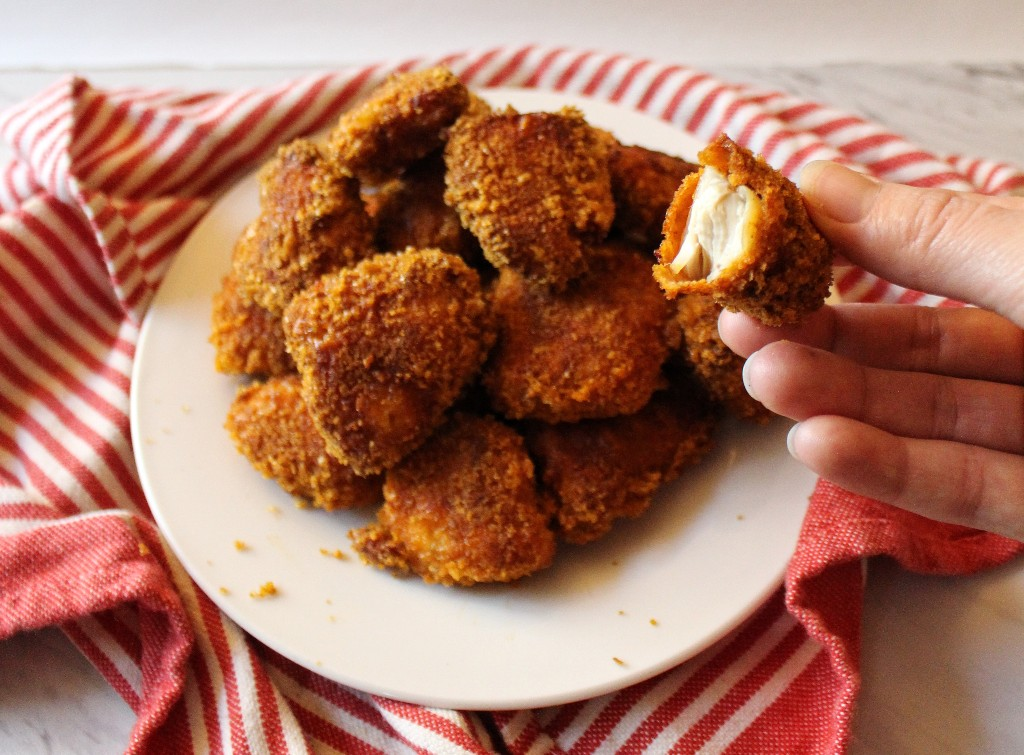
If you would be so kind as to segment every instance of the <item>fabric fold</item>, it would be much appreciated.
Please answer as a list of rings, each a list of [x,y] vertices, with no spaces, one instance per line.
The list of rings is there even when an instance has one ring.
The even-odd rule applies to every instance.
[[[70,636],[76,638],[75,621],[91,617],[90,626],[124,656],[130,672],[124,673],[117,662],[100,660],[96,666],[139,716],[128,749],[149,741],[164,723],[184,688],[195,635],[178,593],[168,575],[167,557],[155,525],[120,511],[83,514],[41,523],[14,534],[0,535],[0,639],[42,627],[72,625]],[[85,632],[83,636],[90,659],[105,658],[110,654]]]

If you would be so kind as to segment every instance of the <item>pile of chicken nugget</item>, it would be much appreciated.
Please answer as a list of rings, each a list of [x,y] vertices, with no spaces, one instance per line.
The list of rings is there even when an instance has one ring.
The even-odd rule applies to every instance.
[[[741,389],[739,360],[717,339],[717,306],[699,296],[667,301],[651,273],[667,207],[682,179],[696,167],[680,158],[620,142],[588,123],[578,109],[530,113],[490,106],[444,67],[394,75],[341,117],[325,142],[296,139],[282,146],[260,174],[259,214],[236,240],[230,270],[214,298],[212,337],[218,371],[243,377],[225,424],[238,449],[256,469],[290,494],[324,510],[377,506],[375,520],[349,533],[354,548],[369,565],[447,585],[514,581],[550,566],[561,543],[586,544],[607,535],[618,520],[642,515],[658,489],[707,455],[721,410],[758,422],[768,415]]]

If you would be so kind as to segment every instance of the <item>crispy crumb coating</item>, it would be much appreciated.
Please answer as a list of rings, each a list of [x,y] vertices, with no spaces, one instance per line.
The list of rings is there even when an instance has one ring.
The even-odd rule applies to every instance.
[[[213,297],[211,341],[215,351],[215,368],[222,373],[261,376],[283,375],[295,371],[294,364],[287,351],[280,317],[241,296],[234,274],[223,276],[221,287]]]
[[[451,585],[514,581],[551,565],[556,541],[537,495],[533,466],[520,436],[512,429],[490,417],[457,414],[424,445],[386,473],[383,504],[375,523],[350,533],[355,549],[367,563],[401,573],[414,573],[427,582]]]
[[[342,115],[329,138],[329,150],[342,169],[367,183],[375,184],[397,175],[407,166],[442,146],[447,129],[470,104],[469,91],[452,72],[441,66],[413,72],[393,74],[363,102]]]
[[[667,267],[678,251],[685,233],[694,194],[701,171],[689,175],[680,186],[665,218],[663,241],[657,253],[661,263],[655,267],[654,275],[669,296],[685,293],[711,294],[720,304],[745,312],[767,324],[774,325],[796,322],[806,314],[820,307],[828,296],[832,278],[832,248],[809,219],[799,189],[764,160],[722,134],[697,155],[701,165],[714,167],[724,175],[732,187],[747,186],[755,193],[761,208],[751,247],[739,262],[715,277],[691,280]]]
[[[689,284],[670,278],[650,254],[667,233],[658,260],[685,230],[699,165],[639,146],[626,146],[569,107],[552,114],[496,110],[441,67],[393,76],[341,117],[323,147],[301,139],[284,145],[260,174],[260,213],[236,241],[230,271],[214,298],[212,340],[218,371],[263,379],[240,388],[225,425],[241,454],[286,491],[326,510],[384,502],[374,522],[349,534],[365,563],[447,586],[514,581],[551,565],[558,541],[587,544],[648,509],[658,489],[701,460],[710,448],[719,406],[745,419],[765,423],[772,415],[742,388],[742,360],[723,345],[716,330],[720,305],[709,295],[674,295]],[[799,193],[759,159],[722,138],[701,152],[701,161],[754,188],[765,207],[755,260],[716,285],[718,300],[742,300],[770,319],[806,294],[815,250]]]
[[[460,118],[471,118],[487,116],[494,112],[494,108],[489,102],[470,90],[469,95],[468,103]]]
[[[364,506],[381,501],[382,477],[361,477],[330,455],[308,412],[301,393],[300,380],[296,374],[268,379],[265,383],[252,383],[240,389],[229,410],[226,427],[239,450],[261,474],[276,481],[289,494],[310,500],[314,506],[327,510]]]
[[[715,415],[701,397],[676,391],[659,391],[643,409],[636,413],[612,418],[560,424],[530,423],[525,431],[528,446],[543,484],[556,501],[556,531],[563,540],[578,544],[591,542],[607,534],[619,518],[636,518],[649,508],[653,495],[662,485],[676,478],[687,468],[698,463],[712,447]]]
[[[356,262],[372,252],[372,224],[360,196],[358,183],[350,177],[343,175],[323,157],[315,144],[301,138],[280,147],[276,156],[260,173],[260,217],[245,230],[233,256],[233,268],[243,295],[275,314],[280,314],[294,295],[325,272]]]
[[[444,161],[439,151],[411,166],[403,175],[382,185],[373,197],[374,215],[377,225],[376,245],[382,251],[401,251],[408,247],[435,248],[460,256],[476,268],[482,261],[480,248],[475,238],[462,226],[458,216],[444,201]]]
[[[458,213],[463,225],[479,240],[485,256],[495,267],[510,267],[534,281],[560,288],[586,270],[590,247],[606,236],[615,213],[607,162],[607,141],[587,124],[579,110],[567,107],[556,113],[518,113],[510,108],[487,115],[460,119],[452,129],[445,151],[447,170],[445,199]]]
[[[609,153],[609,167],[612,190],[616,208],[613,228],[625,238],[650,250],[656,249],[661,242],[663,225],[666,213],[678,187],[687,175],[696,171],[698,166],[681,158],[639,146],[626,146],[614,140]]]
[[[380,254],[323,278],[296,297],[285,312],[283,324],[288,349],[302,375],[304,396],[331,452],[363,475],[382,472],[415,448],[442,422],[444,413],[478,371],[494,338],[478,275],[459,257],[436,250],[408,250],[398,254]]]
[[[745,360],[727,347],[718,334],[718,319],[722,308],[709,295],[687,294],[677,298],[677,319],[683,331],[682,355],[693,374],[712,399],[738,418],[762,424],[767,423],[774,415],[746,392],[742,379],[742,369]]]
[[[529,281],[511,269],[502,270],[491,294],[499,337],[482,379],[496,410],[510,418],[533,418],[551,422],[565,422],[637,412],[662,383],[661,368],[673,344],[672,310],[650,275],[650,262],[639,255],[606,246],[593,255],[590,271],[560,293]]]

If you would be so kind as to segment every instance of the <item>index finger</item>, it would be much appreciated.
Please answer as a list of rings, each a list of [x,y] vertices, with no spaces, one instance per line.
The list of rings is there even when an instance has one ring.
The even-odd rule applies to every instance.
[[[835,353],[867,366],[1016,384],[1024,384],[1024,331],[1000,315],[977,308],[948,309],[896,304],[860,304],[850,303],[822,307],[795,326],[769,327],[741,313],[724,310],[719,319],[719,334],[729,348],[744,357],[774,341],[791,340]]]

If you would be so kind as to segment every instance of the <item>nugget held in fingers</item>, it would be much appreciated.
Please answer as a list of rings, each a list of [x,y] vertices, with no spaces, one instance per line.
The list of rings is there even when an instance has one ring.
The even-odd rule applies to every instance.
[[[679,391],[659,391],[643,409],[636,413],[612,418],[560,424],[530,423],[525,432],[529,449],[535,461],[545,489],[551,492],[556,504],[555,522],[558,534],[564,541],[581,544],[593,541],[608,533],[619,518],[636,518],[649,508],[653,496],[660,487],[679,476],[687,467],[697,464],[711,448],[715,417],[709,404],[701,404],[701,397]]]
[[[533,465],[517,432],[492,418],[458,413],[416,451],[386,473],[383,504],[376,522],[351,533],[355,548],[367,563],[399,573],[414,573],[430,583],[457,585],[517,580],[552,564],[556,541],[537,493]]]
[[[677,318],[683,334],[682,356],[686,369],[690,371],[712,400],[720,404],[729,412],[740,419],[765,424],[775,415],[748,394],[743,384],[742,371],[745,360],[727,347],[718,333],[718,318],[722,308],[710,295],[688,294],[677,298]]]
[[[304,397],[331,453],[361,474],[372,474],[387,469],[420,444],[443,421],[443,415],[478,371],[494,338],[478,275],[461,258],[435,250],[409,250],[396,254],[380,254],[323,278],[296,297],[286,311],[283,324],[288,349],[302,376]]]
[[[343,114],[329,137],[329,150],[341,168],[367,183],[379,183],[400,173],[407,166],[442,146],[447,129],[470,104],[470,94],[460,80],[450,71],[440,66],[423,70],[392,75],[363,102]]]
[[[590,271],[560,293],[530,281],[509,268],[502,271],[492,291],[492,306],[499,335],[492,356],[484,368],[483,381],[495,409],[508,418],[533,418],[551,422],[568,422],[638,411],[662,383],[661,367],[678,338],[671,308],[650,276],[650,261],[630,250],[608,246],[594,253]]]
[[[665,217],[663,241],[657,252],[660,263],[655,268],[655,277],[670,297],[683,293],[711,294],[719,304],[745,312],[769,325],[791,324],[822,305],[827,297],[832,278],[832,248],[809,219],[798,188],[759,156],[740,146],[723,134],[699,153],[700,170],[688,176],[680,186]]]
[[[477,237],[486,258],[497,268],[510,267],[533,281],[560,288],[587,269],[589,249],[606,236],[615,213],[607,161],[607,140],[587,124],[579,110],[567,107],[556,113],[519,113],[510,108],[490,114],[460,119],[452,129],[444,152],[447,168],[445,201],[457,210],[463,225]]]
[[[328,453],[323,439],[317,430],[303,400],[298,375],[271,378],[265,383],[254,383],[240,389],[229,410],[226,426],[238,449],[262,475],[276,481],[289,494],[309,500],[316,507],[327,510],[364,506],[381,501],[382,477],[361,477]]]
[[[324,273],[355,262],[372,253],[372,225],[359,193],[358,183],[350,177],[343,175],[321,155],[319,148],[311,142],[299,138],[281,147],[276,156],[260,173],[260,215],[244,232],[233,253],[232,264],[241,294],[273,314],[280,315],[293,296]]]

